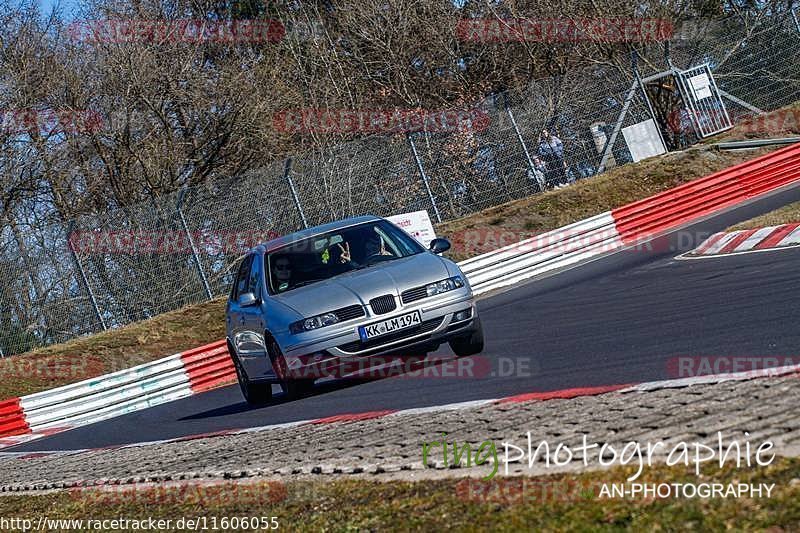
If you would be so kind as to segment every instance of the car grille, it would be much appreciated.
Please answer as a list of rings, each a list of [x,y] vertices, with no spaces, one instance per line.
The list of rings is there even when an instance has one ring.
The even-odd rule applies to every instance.
[[[401,299],[404,305],[424,298],[428,296],[426,286],[421,286],[404,291],[401,295]]]
[[[349,320],[356,318],[365,316],[364,306],[357,304],[346,307],[342,308],[332,311],[337,317],[341,322]]]
[[[433,319],[424,321],[419,325],[376,338],[365,341],[355,341],[341,345],[338,348],[346,352],[357,352],[394,341],[432,331],[439,327],[444,319],[443,317]]]
[[[373,299],[369,302],[372,309],[373,313],[378,314],[384,314],[393,311],[396,307],[396,303],[395,299],[393,295],[385,295]]]

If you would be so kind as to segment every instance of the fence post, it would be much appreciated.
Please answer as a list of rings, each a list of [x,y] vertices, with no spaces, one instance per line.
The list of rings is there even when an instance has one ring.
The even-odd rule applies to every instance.
[[[607,161],[611,157],[613,148],[623,123],[636,92],[637,87],[639,83],[638,79],[634,81],[627,93],[622,109],[619,114],[611,135],[607,141],[601,157],[600,163],[598,167],[597,174],[603,173],[605,169]]]
[[[665,152],[667,151],[667,145],[664,138],[653,107],[645,85],[642,81],[638,68],[638,52],[634,49],[631,53],[632,68],[636,80],[649,113],[658,134],[660,141]]]
[[[300,199],[291,176],[292,157],[286,159],[284,170],[284,179],[288,184],[297,210],[300,216],[304,228],[308,228],[308,223],[301,204]]]
[[[181,208],[186,189],[184,188],[179,193],[176,205],[176,209],[183,229],[189,242],[193,258],[207,296],[209,300],[213,300],[213,294],[202,266],[200,258],[193,239],[190,232]]]
[[[104,331],[108,329],[100,311],[94,294],[89,283],[89,281],[79,257],[73,248],[69,236],[73,233],[74,221],[69,223],[67,233],[67,246],[80,275],[81,280],[89,296],[94,312]]]
[[[410,133],[406,133],[406,138],[412,152],[417,167],[426,190],[427,194],[432,205],[437,222],[441,224],[442,219],[436,202],[429,185],[429,181],[421,162],[412,137]]]
[[[798,33],[800,33],[800,20],[798,20],[798,17],[796,11],[799,8],[795,7],[791,9],[791,15],[794,22],[795,28]]]
[[[521,134],[513,113],[509,104],[508,93],[504,90],[503,95],[504,108],[510,120],[518,141],[522,147],[526,160],[531,177],[534,179],[539,187],[540,192],[544,191],[545,186],[536,179],[536,170],[527,146]]]

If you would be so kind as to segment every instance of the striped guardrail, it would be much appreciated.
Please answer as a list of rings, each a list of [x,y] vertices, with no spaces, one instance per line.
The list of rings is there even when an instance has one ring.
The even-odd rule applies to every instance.
[[[236,377],[224,340],[148,363],[53,389],[16,398],[0,403],[0,437],[23,434],[44,432],[56,428],[68,428],[87,424],[114,417],[185,397],[231,381]]]
[[[700,219],[800,180],[800,144],[788,147],[698,179],[653,196],[566,226],[458,263],[469,279],[475,293],[479,294],[516,283],[544,273],[554,271],[646,241],[669,230]]]

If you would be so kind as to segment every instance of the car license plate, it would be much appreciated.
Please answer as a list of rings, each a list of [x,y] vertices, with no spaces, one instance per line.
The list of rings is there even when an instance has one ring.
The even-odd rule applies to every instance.
[[[377,337],[400,330],[412,327],[421,323],[421,314],[418,310],[414,312],[399,316],[376,323],[364,326],[359,326],[358,330],[361,340],[363,341]]]

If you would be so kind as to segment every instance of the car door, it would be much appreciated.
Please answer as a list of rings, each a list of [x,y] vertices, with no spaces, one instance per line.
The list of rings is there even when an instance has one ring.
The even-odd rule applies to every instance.
[[[253,262],[253,254],[246,257],[241,263],[232,289],[228,306],[227,321],[228,334],[236,349],[237,353],[242,354],[241,347],[242,339],[245,323],[245,319],[238,301],[239,297],[247,291],[250,269]]]
[[[261,281],[263,278],[263,255],[255,253],[252,257],[252,261],[247,279],[245,292],[250,292],[255,296],[257,304],[240,309],[241,316],[240,321],[244,330],[255,339],[261,339],[262,344],[265,325],[262,308],[262,298],[264,293]]]

